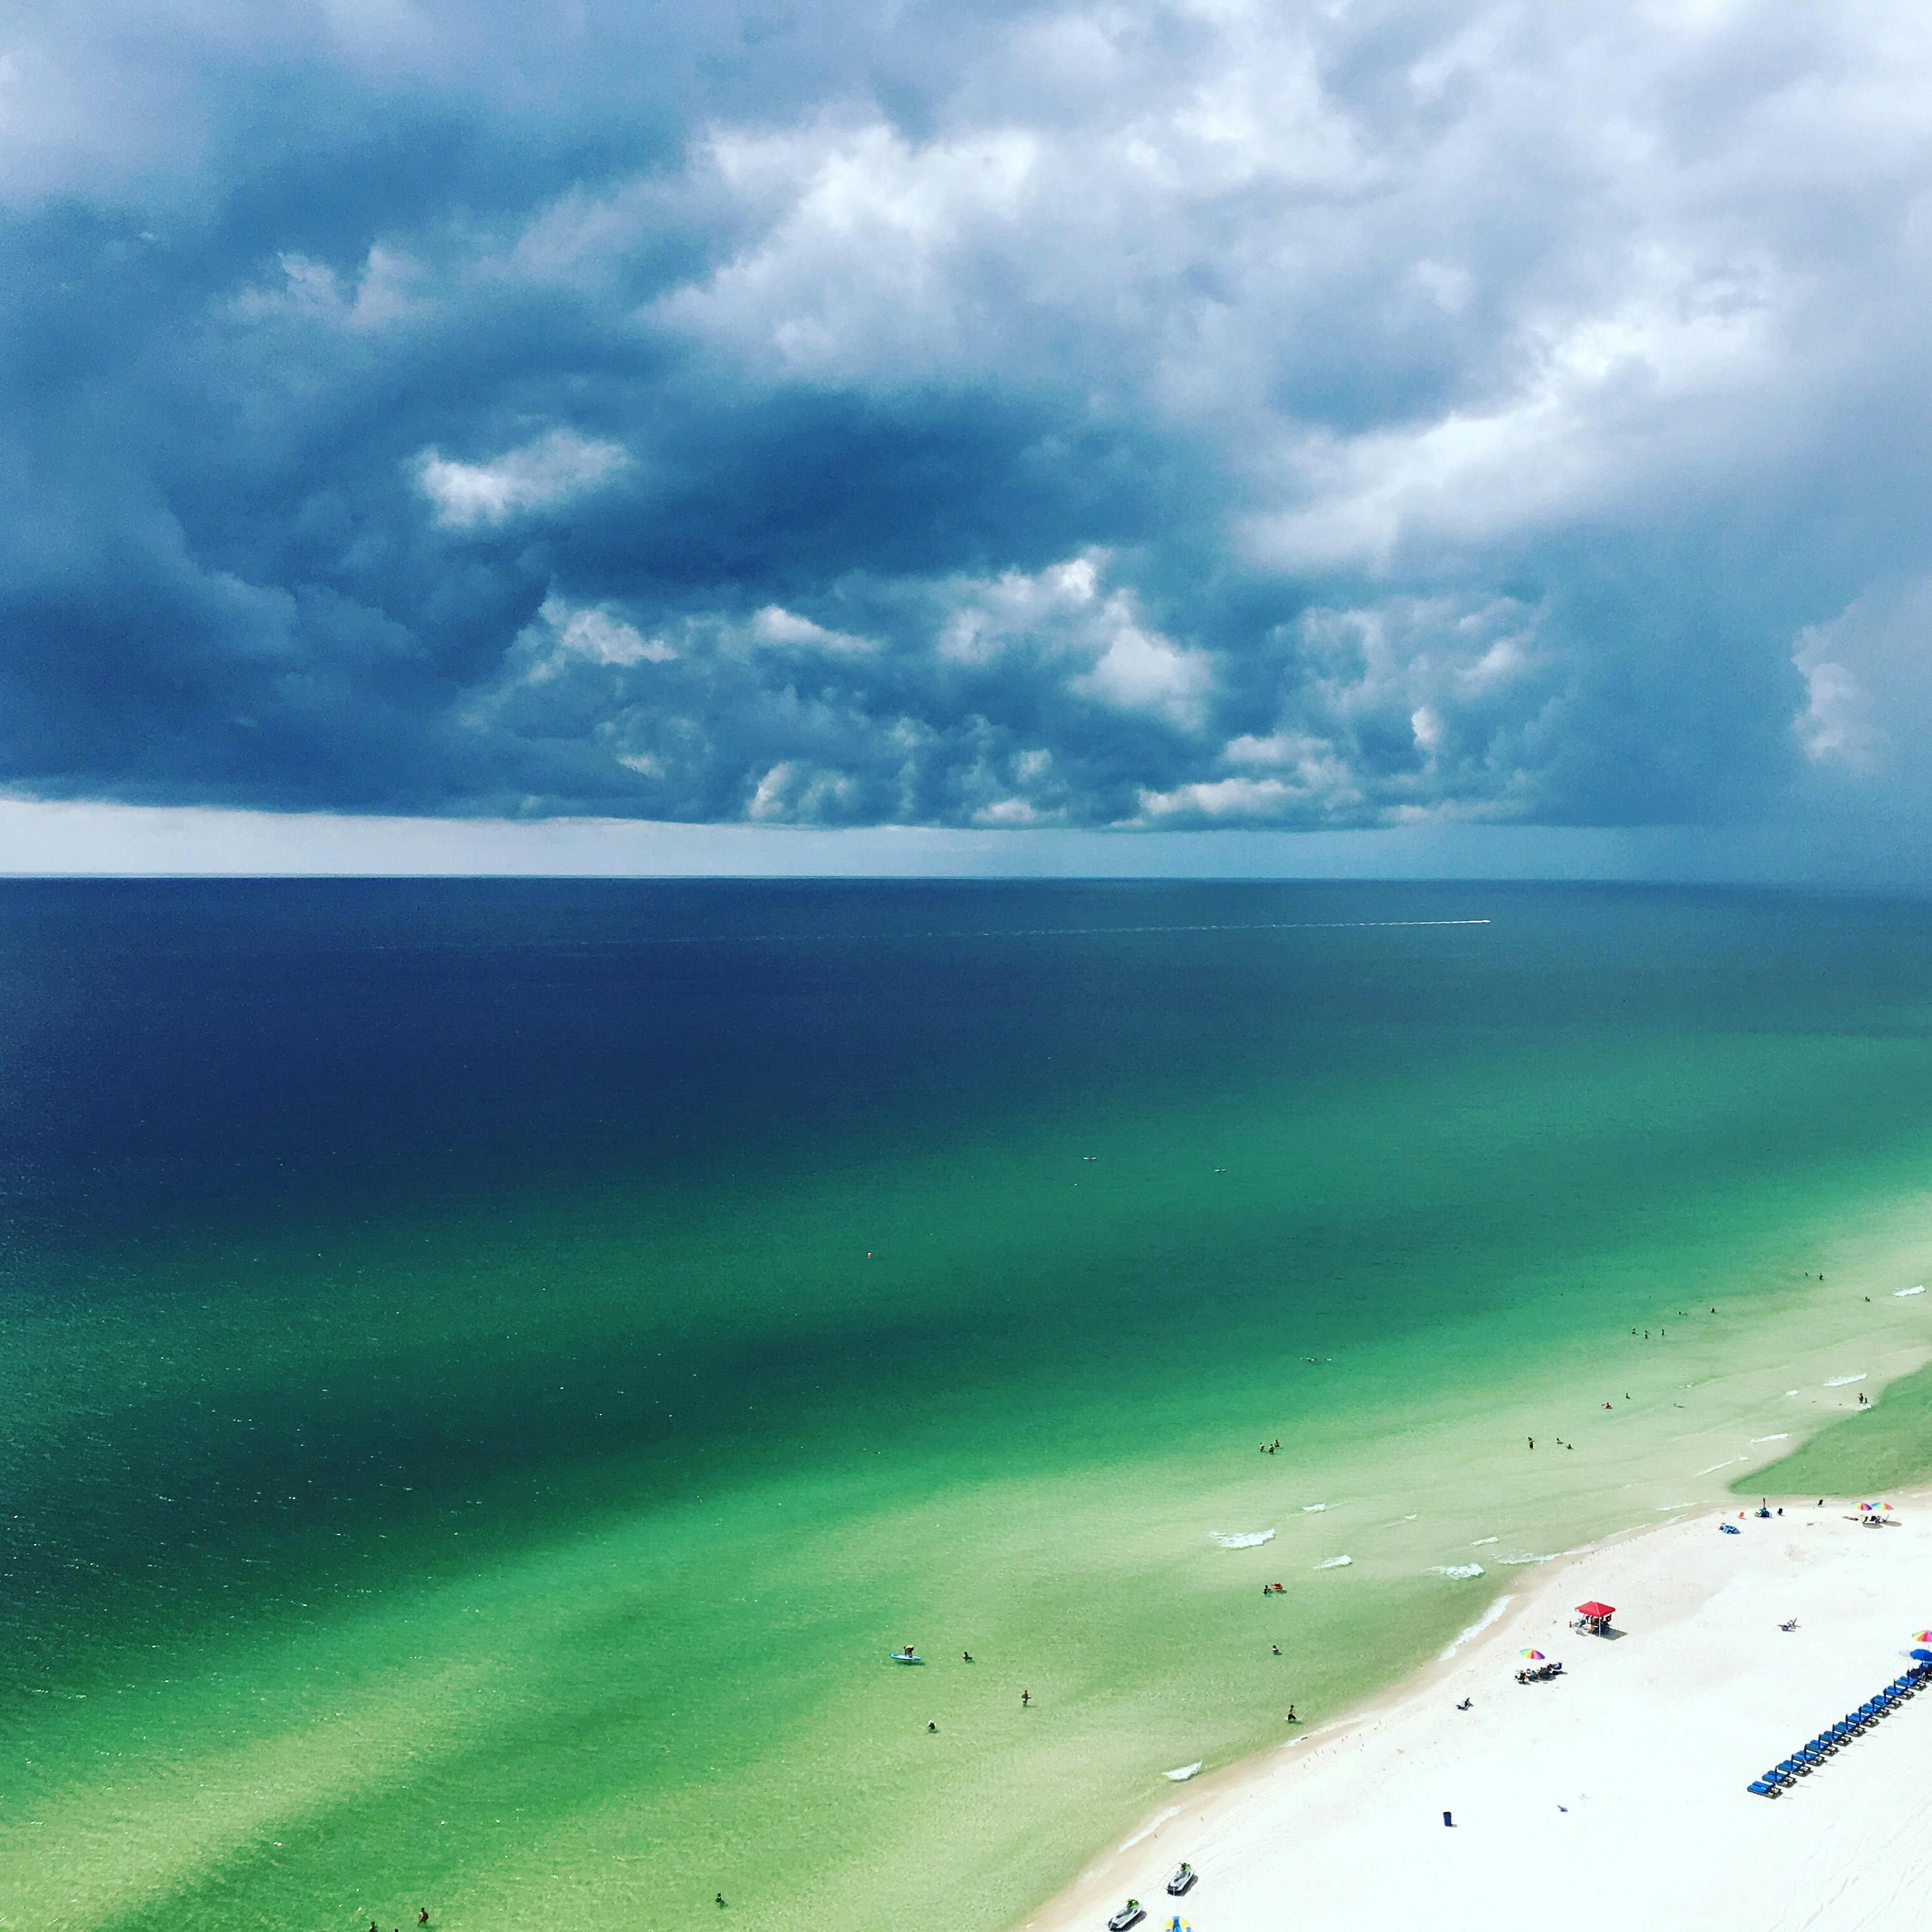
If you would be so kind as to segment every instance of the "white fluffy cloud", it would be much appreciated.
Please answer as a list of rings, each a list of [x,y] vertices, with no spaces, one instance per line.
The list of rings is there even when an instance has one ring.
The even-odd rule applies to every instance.
[[[620,446],[584,438],[559,429],[487,463],[470,464],[446,459],[433,448],[421,453],[413,465],[418,484],[445,525],[459,529],[500,524],[518,512],[560,506],[602,484],[628,463],[628,454]]]

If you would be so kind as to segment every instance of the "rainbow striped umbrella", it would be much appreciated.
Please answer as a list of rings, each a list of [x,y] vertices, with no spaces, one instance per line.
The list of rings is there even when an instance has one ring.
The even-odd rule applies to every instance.
[[[1533,1648],[1526,1648],[1520,1653],[1524,1658],[1536,1660],[1544,1660],[1545,1654],[1538,1649]]]

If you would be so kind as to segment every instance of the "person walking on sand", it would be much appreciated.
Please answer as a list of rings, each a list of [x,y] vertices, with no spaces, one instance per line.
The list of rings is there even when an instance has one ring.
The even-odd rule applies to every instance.
[[[1286,1721],[1291,1723],[1297,1723],[1300,1721],[1297,1717],[1294,1706],[1291,1703]]]

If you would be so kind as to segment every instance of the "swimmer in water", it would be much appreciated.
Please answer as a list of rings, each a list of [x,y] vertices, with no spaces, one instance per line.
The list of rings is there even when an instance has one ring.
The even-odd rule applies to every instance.
[[[1030,1703],[1030,1690],[1023,1689],[1020,1696],[1023,1708],[1028,1707]]]
[[[935,1721],[929,1720],[927,1726],[929,1733],[937,1733],[938,1726]]]
[[[1278,1657],[1281,1654],[1278,1644],[1271,1645],[1271,1651],[1273,1654]]]
[[[974,1661],[970,1651],[962,1652],[962,1660],[970,1664]]]

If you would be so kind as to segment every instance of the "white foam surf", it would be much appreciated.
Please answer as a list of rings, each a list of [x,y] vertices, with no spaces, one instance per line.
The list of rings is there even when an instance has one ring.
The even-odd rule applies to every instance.
[[[1180,1813],[1182,1807],[1176,1806],[1163,1809],[1141,1831],[1124,1842],[1118,1849],[1123,1851],[1131,1849],[1154,1834],[1161,1826]]]
[[[1499,1542],[1499,1537],[1490,1536],[1474,1540],[1471,1546],[1479,1546],[1495,1544]]]
[[[1316,1513],[1324,1511],[1329,1508],[1330,1505],[1324,1502],[1300,1505],[1302,1513]]]
[[[1506,1558],[1499,1558],[1495,1560],[1504,1566],[1518,1566],[1537,1564],[1553,1560],[1553,1555],[1532,1553]]]
[[[1431,1573],[1448,1579],[1466,1580],[1480,1576],[1485,1574],[1481,1564],[1472,1563],[1461,1565],[1442,1565],[1432,1566]]]
[[[1823,1385],[1828,1388],[1834,1388],[1848,1385],[1861,1382],[1867,1378],[1867,1372],[1862,1372],[1857,1374],[1846,1376],[1828,1379]]]
[[[1513,1600],[1510,1595],[1505,1594],[1496,1599],[1479,1619],[1463,1630],[1440,1654],[1442,1659],[1450,1658],[1463,1646],[1498,1621]]]
[[[1352,1558],[1346,1555],[1342,1555],[1327,1560],[1314,1566],[1318,1570],[1324,1570],[1348,1566],[1352,1564]]]
[[[1191,1778],[1200,1771],[1203,1761],[1196,1761],[1192,1764],[1165,1772],[1162,1775],[1171,1781],[1185,1781]]]
[[[1754,1444],[1790,1439],[1790,1432],[1784,1432],[1750,1439]]]
[[[1272,1539],[1276,1533],[1274,1528],[1257,1532],[1210,1532],[1211,1539],[1223,1547],[1232,1550],[1258,1546]]]
[[[1927,1291],[1924,1285],[1919,1285],[1894,1292],[1895,1298],[1900,1298],[1924,1294]]]
[[[1714,1472],[1718,1470],[1748,1460],[1740,1455],[1710,1466],[1696,1472],[1700,1475]]]

